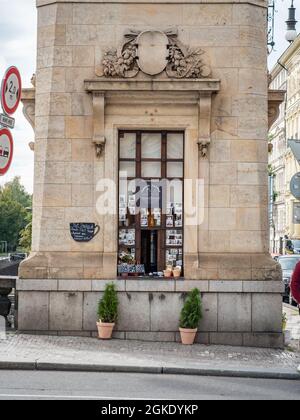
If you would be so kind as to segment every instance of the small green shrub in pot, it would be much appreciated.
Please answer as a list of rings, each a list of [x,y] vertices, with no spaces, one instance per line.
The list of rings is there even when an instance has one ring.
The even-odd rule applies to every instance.
[[[189,292],[184,304],[180,317],[180,330],[182,342],[183,344],[190,345],[194,343],[198,328],[199,323],[202,318],[202,308],[200,291],[198,289],[194,289]]]
[[[104,294],[98,305],[98,315],[99,321],[97,324],[100,339],[110,339],[112,335],[113,329],[118,318],[118,297],[116,288],[114,284],[110,283],[111,284],[107,284],[105,289]]]

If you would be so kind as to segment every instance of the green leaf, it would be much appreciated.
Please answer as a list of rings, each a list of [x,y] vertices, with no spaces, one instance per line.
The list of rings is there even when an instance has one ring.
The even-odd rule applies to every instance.
[[[98,314],[99,320],[105,323],[116,323],[118,316],[118,298],[116,289],[114,284],[113,283],[107,284],[104,293],[103,297],[100,301],[98,307]]]
[[[188,295],[185,301],[184,306],[181,312],[180,321],[180,327],[188,329],[194,329],[198,328],[199,323],[202,317],[201,300],[200,291],[197,289],[193,289]]]
[[[8,243],[8,247],[10,251],[14,251],[18,246],[20,238],[26,233],[22,232],[31,221],[31,217],[32,197],[26,192],[24,187],[20,184],[20,178],[16,177],[12,181],[7,183],[2,187],[0,187],[0,241],[4,241]],[[27,237],[25,249],[29,250],[31,246],[31,233],[29,230],[26,234]]]

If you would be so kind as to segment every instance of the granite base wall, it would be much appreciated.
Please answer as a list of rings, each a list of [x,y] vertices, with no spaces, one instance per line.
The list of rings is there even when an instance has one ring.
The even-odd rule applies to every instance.
[[[283,348],[282,321],[282,283],[277,281],[192,281],[116,280],[119,297],[119,319],[114,335],[117,339],[175,342],[181,340],[178,332],[179,316],[186,292],[197,286],[202,293],[203,309],[203,318],[199,326],[198,343],[240,346]],[[17,286],[18,294],[18,330],[24,333],[85,336],[96,336],[97,306],[107,282],[94,280],[18,280]]]

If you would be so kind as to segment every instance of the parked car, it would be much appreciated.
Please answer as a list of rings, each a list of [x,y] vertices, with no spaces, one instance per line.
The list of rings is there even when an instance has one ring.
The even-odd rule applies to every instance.
[[[27,254],[25,253],[12,253],[8,255],[10,256],[9,257],[10,261],[21,261],[26,259],[27,258]]]
[[[294,306],[297,306],[297,304],[293,299],[291,295],[290,288],[290,284],[292,275],[296,265],[300,260],[300,255],[286,255],[278,257],[278,262],[281,266],[283,275],[283,280],[285,291],[284,290],[283,300],[288,303]]]
[[[292,240],[293,249],[295,254],[300,254],[300,240]]]
[[[0,156],[8,158],[9,156],[9,149],[6,147],[5,146],[4,150],[2,146],[0,146]]]

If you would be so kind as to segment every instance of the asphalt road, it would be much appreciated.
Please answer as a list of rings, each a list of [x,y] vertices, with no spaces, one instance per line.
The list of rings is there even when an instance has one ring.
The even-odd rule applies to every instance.
[[[121,399],[152,399],[156,400],[163,399],[206,400],[235,399],[267,399],[300,400],[300,381],[248,379],[163,375],[139,374],[54,372],[24,371],[0,371],[0,400],[28,399],[33,400],[56,400],[60,399],[67,400],[87,399],[98,400]]]

